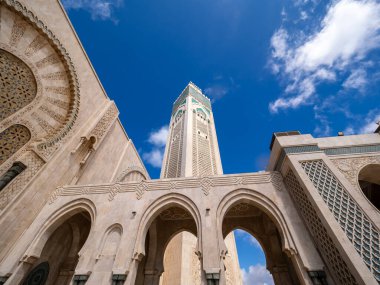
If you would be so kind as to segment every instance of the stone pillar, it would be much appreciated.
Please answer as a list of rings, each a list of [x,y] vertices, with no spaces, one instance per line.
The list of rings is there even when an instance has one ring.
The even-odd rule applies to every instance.
[[[223,262],[221,258],[221,254],[219,245],[219,241],[224,239],[217,236],[219,232],[216,228],[216,215],[210,212],[206,215],[205,219],[202,224],[202,263],[202,267],[205,273],[207,284],[216,285],[216,284],[225,285],[224,274],[224,267]],[[223,270],[220,269],[223,268]]]

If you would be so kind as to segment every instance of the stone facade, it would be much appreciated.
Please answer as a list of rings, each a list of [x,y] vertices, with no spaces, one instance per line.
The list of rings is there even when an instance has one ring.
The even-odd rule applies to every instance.
[[[347,284],[374,285],[380,283],[380,219],[378,203],[380,140],[379,133],[363,135],[318,138],[293,132],[275,134],[271,146],[271,154],[267,171],[223,176],[210,102],[197,91],[196,86],[190,86],[174,104],[169,147],[166,151],[162,179],[151,180],[133,144],[118,120],[118,109],[105,93],[60,3],[55,0],[0,0],[0,94],[1,98],[0,151],[0,284],[90,284],[158,285],[168,278],[187,285],[182,273],[170,276],[170,269],[165,270],[165,265],[177,262],[194,280],[193,284],[229,284],[239,279],[233,238],[227,238],[234,229],[243,229],[255,236],[264,249],[268,268],[277,284]],[[177,255],[164,255],[167,250],[180,249]],[[191,256],[190,262],[184,262],[184,256]]]

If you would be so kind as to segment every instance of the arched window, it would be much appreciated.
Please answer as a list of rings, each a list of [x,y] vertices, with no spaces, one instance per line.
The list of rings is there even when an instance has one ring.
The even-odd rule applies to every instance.
[[[380,210],[380,165],[378,164],[371,164],[366,166],[360,171],[358,176],[358,180],[360,187],[365,195],[372,204],[379,210]]]
[[[8,117],[32,102],[37,93],[37,86],[35,78],[30,68],[21,60],[19,58],[4,50],[0,49],[0,104],[2,107],[0,114],[0,121]]]
[[[13,155],[29,141],[31,137],[31,134],[27,127],[17,124],[11,126],[2,132],[0,134],[0,165]]]

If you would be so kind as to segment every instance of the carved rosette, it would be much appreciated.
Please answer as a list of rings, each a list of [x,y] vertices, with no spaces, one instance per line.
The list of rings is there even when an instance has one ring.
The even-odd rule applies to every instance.
[[[332,161],[341,172],[352,185],[358,190],[360,190],[360,187],[358,183],[358,176],[361,169],[365,166],[369,164],[380,164],[380,156],[367,156],[365,157],[361,157],[345,158],[332,160]]]

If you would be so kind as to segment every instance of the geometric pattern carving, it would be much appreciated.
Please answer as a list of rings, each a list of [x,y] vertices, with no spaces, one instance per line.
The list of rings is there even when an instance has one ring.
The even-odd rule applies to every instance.
[[[358,189],[358,174],[361,169],[366,165],[371,164],[380,164],[380,156],[369,156],[365,157],[349,158],[343,159],[339,159],[331,160],[343,174],[347,179],[350,183]]]
[[[125,182],[120,184],[120,192],[136,192],[137,198],[140,200],[145,191],[166,190],[170,190],[182,188],[200,188],[204,191],[208,191],[212,189],[212,187],[219,187],[233,185],[238,185],[242,187],[253,187],[250,185],[259,184],[268,184],[272,185],[270,173],[265,172],[258,174],[230,175],[228,176],[218,176],[202,178],[189,177],[189,178],[157,180],[146,180],[139,182]],[[64,196],[79,195],[83,186],[64,186],[58,194],[57,192],[57,196]],[[107,185],[97,186],[93,185],[90,192],[88,194],[108,194],[113,184],[109,184]]]
[[[137,185],[136,184],[135,190],[137,199],[140,200],[145,192],[148,190],[148,187],[146,183],[144,183],[144,180],[142,181]]]
[[[31,137],[31,133],[25,126],[21,125],[12,125],[1,133],[0,134],[0,165],[13,155],[29,141]]]
[[[342,229],[357,251],[378,282],[380,282],[380,233],[376,226],[366,215],[349,193],[332,173],[332,172],[322,160],[315,160],[300,163],[310,179],[339,224]]]
[[[178,207],[172,207],[166,210],[165,210],[159,215],[162,220],[177,220],[192,219],[192,217],[190,213],[186,210],[182,208]]]
[[[200,185],[202,189],[202,190],[206,196],[209,194],[211,187],[212,189],[213,184],[212,180],[209,178],[206,177],[201,179]]]
[[[1,109],[0,116],[0,120],[2,120],[13,114],[33,101],[36,96],[37,90],[36,80],[31,70],[22,60],[2,49],[0,49],[0,103]]]
[[[112,124],[116,119],[119,113],[117,108],[115,104],[112,102],[109,106],[107,110],[100,120],[98,121],[96,125],[91,132],[89,136],[89,137],[93,136],[96,137],[96,145],[98,146],[105,135],[112,125]]]
[[[308,198],[304,190],[291,170],[290,169],[285,178],[285,183],[292,197],[299,212],[303,218],[323,258],[330,268],[330,271],[337,280],[339,284],[352,285],[358,284],[347,265],[341,256],[333,241],[326,230]]]
[[[234,206],[229,209],[225,216],[228,217],[247,217],[260,216],[261,214],[260,210],[250,204],[246,203],[240,203]]]
[[[24,189],[27,184],[33,177],[42,167],[44,165],[44,161],[37,155],[32,151],[28,151],[21,159],[22,163],[28,167],[26,169],[7,185],[0,193],[0,211],[19,193]]]

